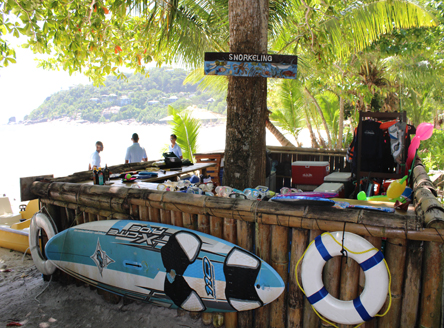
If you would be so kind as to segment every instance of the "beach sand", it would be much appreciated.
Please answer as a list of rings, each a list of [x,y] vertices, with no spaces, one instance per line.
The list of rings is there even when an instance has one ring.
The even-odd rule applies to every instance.
[[[200,319],[192,319],[187,312],[164,308],[149,304],[136,302],[124,304],[122,300],[117,304],[107,303],[95,290],[91,290],[88,285],[75,286],[75,284],[65,285],[55,281],[48,282],[43,280],[41,274],[34,265],[31,256],[17,252],[6,249],[0,247],[0,327],[4,327],[11,322],[17,322],[26,327],[52,328],[57,327],[104,327],[109,328],[132,327],[166,328],[171,327],[187,327],[200,328],[204,326]]]

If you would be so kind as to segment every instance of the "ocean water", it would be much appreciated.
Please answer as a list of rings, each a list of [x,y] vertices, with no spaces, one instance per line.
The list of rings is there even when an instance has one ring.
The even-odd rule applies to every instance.
[[[117,123],[95,124],[88,123],[82,124],[71,122],[54,121],[30,125],[0,125],[0,152],[1,156],[0,165],[1,178],[0,185],[0,196],[7,195],[12,203],[13,211],[17,213],[20,202],[20,177],[25,177],[52,174],[56,177],[65,176],[80,171],[87,170],[90,156],[95,151],[95,143],[98,139],[104,143],[104,149],[101,153],[101,164],[110,166],[123,163],[127,147],[132,144],[131,135],[135,132],[139,134],[139,144],[145,148],[149,160],[161,159],[162,151],[169,142],[169,137],[172,128],[168,125],[146,125],[132,124],[128,125]],[[198,142],[198,151],[203,152],[225,149],[225,124],[218,125],[203,125],[200,131]],[[267,130],[267,145],[278,146],[280,142]]]

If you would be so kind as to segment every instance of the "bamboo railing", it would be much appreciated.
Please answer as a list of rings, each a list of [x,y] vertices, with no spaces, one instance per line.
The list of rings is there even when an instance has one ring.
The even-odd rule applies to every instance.
[[[255,311],[221,314],[202,314],[203,323],[217,327],[304,327],[308,328],[329,326],[318,318],[297,285],[294,271],[296,264],[311,240],[325,231],[348,231],[364,236],[378,249],[385,242],[384,254],[392,275],[392,307],[385,317],[372,319],[360,327],[417,327],[434,328],[442,327],[442,302],[444,222],[444,210],[435,197],[435,191],[421,164],[417,161],[413,174],[415,213],[408,212],[392,214],[362,210],[344,210],[333,208],[288,205],[278,203],[213,197],[121,187],[86,185],[58,180],[49,183],[33,182],[32,191],[49,210],[60,230],[85,222],[108,219],[131,219],[166,223],[204,232],[229,241],[255,253],[271,265],[281,275],[287,287],[283,294],[274,302]],[[356,262],[337,257],[327,262],[324,272],[324,284],[331,294],[344,300],[355,299],[361,292],[364,285],[364,274]]]

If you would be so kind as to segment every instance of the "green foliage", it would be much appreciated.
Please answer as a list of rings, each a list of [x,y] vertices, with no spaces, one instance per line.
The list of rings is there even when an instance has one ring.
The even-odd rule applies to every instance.
[[[418,156],[420,156],[421,160],[427,171],[432,170],[444,170],[444,147],[443,149],[444,141],[444,131],[435,129],[432,136],[427,140],[422,141],[418,150]]]
[[[301,91],[301,83],[296,80],[284,80],[280,83],[277,95],[280,101],[280,107],[273,110],[270,116],[270,120],[276,121],[276,125],[283,129],[294,137],[299,147],[301,142],[298,139],[298,135],[304,126],[302,109],[305,105],[303,95]]]
[[[202,92],[196,90],[196,86],[182,84],[187,74],[184,69],[173,69],[155,68],[150,71],[150,77],[146,78],[140,74],[128,74],[128,80],[120,80],[113,76],[108,77],[105,81],[105,85],[99,87],[79,85],[68,90],[57,92],[46,99],[43,103],[27,117],[32,120],[44,118],[51,119],[66,117],[74,119],[79,118],[94,122],[116,121],[132,119],[147,123],[156,122],[167,115],[167,107],[170,102],[169,98],[173,96],[179,97],[174,102],[174,106],[179,109],[183,109],[191,105],[195,105],[201,108],[209,108],[213,111],[224,112],[226,105],[226,93]],[[114,106],[120,107],[120,111],[116,114],[106,114],[105,110]],[[208,103],[209,98],[214,98],[214,102]],[[120,99],[126,95],[129,99]],[[116,95],[111,97],[108,95]]]
[[[336,144],[338,139],[339,121],[339,101],[336,95],[331,92],[324,92],[316,97],[319,104],[322,110],[323,114],[328,126],[333,144],[334,145]]]
[[[172,125],[172,133],[177,136],[176,142],[182,150],[183,158],[188,159],[193,163],[193,156],[197,151],[197,141],[199,130],[201,125],[199,121],[193,118],[186,112],[179,112],[174,108],[172,106],[168,106],[168,113],[173,116],[173,120],[168,122]]]

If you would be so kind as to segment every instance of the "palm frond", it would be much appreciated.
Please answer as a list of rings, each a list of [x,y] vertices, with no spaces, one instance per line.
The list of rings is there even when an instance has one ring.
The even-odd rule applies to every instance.
[[[186,111],[180,112],[176,111],[172,106],[168,106],[168,113],[173,116],[173,120],[169,122],[172,126],[172,131],[177,137],[176,141],[179,146],[182,150],[183,158],[189,159],[193,163],[193,156],[197,151],[197,140],[199,132],[201,125],[199,121],[191,117]]]
[[[356,5],[356,3],[341,12],[342,17],[329,19],[319,26],[324,30],[329,41],[329,49],[340,58],[346,57],[351,53],[362,50],[378,39],[383,35],[391,32],[396,29],[405,29],[413,27],[428,27],[437,26],[438,20],[428,11],[419,5],[411,1],[403,0],[383,0]]]
[[[228,85],[228,78],[226,77],[210,75],[204,75],[204,68],[199,68],[194,70],[189,73],[184,81],[184,84],[194,84],[198,83],[198,89],[203,91],[208,90],[219,93],[227,91]]]

